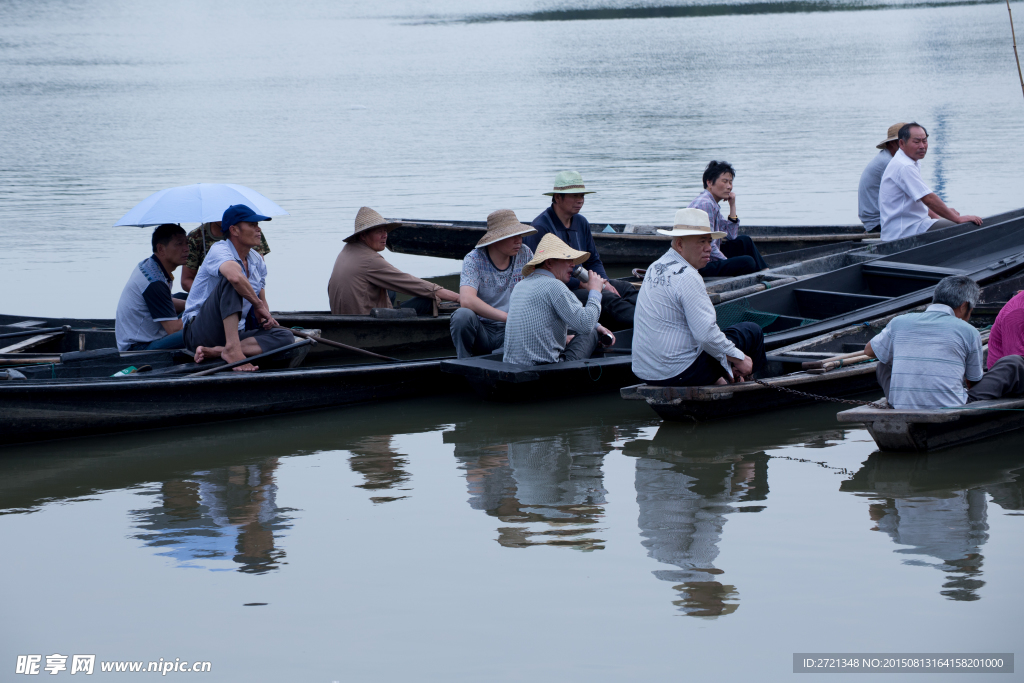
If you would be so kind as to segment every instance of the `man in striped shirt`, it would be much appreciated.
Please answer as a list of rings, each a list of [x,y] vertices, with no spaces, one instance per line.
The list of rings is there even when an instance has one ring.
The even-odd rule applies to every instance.
[[[676,212],[673,230],[657,230],[660,234],[672,237],[671,248],[648,269],[637,302],[632,350],[632,369],[635,375],[650,384],[672,386],[699,386],[740,381],[761,369],[766,362],[761,328],[753,323],[740,323],[723,331],[718,327],[716,314],[699,271],[711,258],[712,240],[724,236],[723,232],[712,232],[707,213],[699,209],[686,208]]]
[[[1024,394],[1024,360],[1018,355],[1003,356],[987,373],[983,373],[981,340],[978,330],[969,324],[972,309],[977,305],[980,295],[980,287],[968,276],[952,276],[943,279],[936,287],[931,305],[922,313],[910,313],[894,318],[881,333],[872,339],[865,347],[866,355],[879,359],[876,375],[890,405],[898,409],[929,409],[960,406],[970,402]]]
[[[606,280],[595,271],[590,271],[587,283],[588,297],[585,307],[566,286],[575,266],[587,260],[590,253],[571,248],[554,235],[546,234],[540,241],[536,254],[522,269],[523,279],[512,289],[505,328],[505,342],[504,363],[532,365],[587,359],[597,347],[600,338],[614,344],[614,335],[597,323],[601,310],[601,292]],[[567,339],[570,329],[573,333],[571,340]]]

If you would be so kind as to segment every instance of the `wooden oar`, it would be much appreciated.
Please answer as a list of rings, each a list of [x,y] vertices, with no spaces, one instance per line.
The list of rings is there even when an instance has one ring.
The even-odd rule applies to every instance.
[[[363,354],[369,356],[389,361],[399,361],[399,359],[382,355],[362,349],[341,343],[325,339],[321,337],[303,332],[303,331],[292,328],[290,330],[294,335],[320,343],[337,348]]]
[[[865,353],[863,349],[854,352],[833,356],[819,360],[806,361],[801,364],[803,370],[822,369],[826,364],[853,358],[859,356],[863,356]]]
[[[58,327],[39,329],[28,328],[23,331],[0,334],[0,339],[23,337],[69,331],[72,327],[68,326],[61,326],[63,327]]]
[[[241,360],[198,372],[190,376],[197,377],[209,375],[237,367],[264,358],[279,354],[283,352],[317,342],[312,339],[304,339],[304,340],[288,345]]]

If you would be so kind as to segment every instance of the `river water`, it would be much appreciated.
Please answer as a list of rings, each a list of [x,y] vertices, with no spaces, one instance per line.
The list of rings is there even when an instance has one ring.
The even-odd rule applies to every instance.
[[[0,449],[0,535],[6,552],[0,575],[0,678],[8,680],[19,655],[96,655],[99,678],[101,661],[209,661],[216,681],[789,680],[795,652],[1013,652],[1020,639],[1024,447],[1016,434],[926,457],[879,455],[865,430],[837,425],[831,405],[698,427],[661,423],[646,406],[606,396],[533,406],[494,406],[465,397],[392,403],[244,422]],[[132,206],[157,189],[196,182],[236,182],[258,189],[291,212],[267,224],[270,303],[276,310],[325,308],[329,270],[360,205],[405,218],[483,219],[494,208],[513,208],[524,221],[542,211],[555,171],[576,167],[594,190],[583,212],[593,220],[666,222],[699,191],[701,169],[713,157],[736,165],[740,215],[749,223],[810,224],[856,222],[856,181],[889,123],[916,118],[932,132],[924,179],[960,211],[988,215],[1021,206],[1024,101],[1017,81],[1005,5],[812,3],[656,5],[447,0],[328,3],[11,0],[0,4],[0,279],[8,313],[110,318],[129,271],[148,251],[148,230],[110,227]],[[424,277],[456,273],[456,261],[387,254],[399,266]]]

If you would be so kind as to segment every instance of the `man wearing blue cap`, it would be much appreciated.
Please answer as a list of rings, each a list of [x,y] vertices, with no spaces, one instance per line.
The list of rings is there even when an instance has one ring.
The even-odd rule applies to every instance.
[[[193,283],[182,318],[184,325],[183,335],[186,347],[195,350],[195,362],[218,357],[230,363],[293,343],[294,337],[288,330],[280,327],[270,314],[265,291],[267,268],[262,256],[254,249],[262,242],[259,221],[270,221],[270,217],[259,215],[246,205],[232,205],[223,213],[222,230],[227,238],[211,247]],[[235,370],[255,370],[259,368],[248,363]]]

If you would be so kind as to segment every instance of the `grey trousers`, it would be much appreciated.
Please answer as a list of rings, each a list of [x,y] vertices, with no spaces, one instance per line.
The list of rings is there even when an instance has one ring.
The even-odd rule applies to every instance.
[[[202,305],[197,315],[187,322],[183,331],[185,347],[193,350],[200,346],[224,346],[226,342],[222,320],[233,314],[241,314],[243,301],[241,296],[225,278],[221,275],[216,286]],[[293,343],[295,338],[289,330],[278,327],[267,330],[248,330],[239,332],[239,339],[255,338],[263,353]]]
[[[984,373],[983,378],[973,385],[968,392],[968,402],[1024,395],[1024,359],[1018,355],[1010,355],[1002,358],[988,371]],[[892,368],[890,364],[877,362],[876,377],[887,399],[889,396]]]
[[[599,340],[596,330],[592,329],[584,333],[577,333],[559,356],[559,361],[575,361],[589,359],[599,344]]]
[[[450,332],[453,343],[460,359],[489,354],[502,347],[504,343],[505,325],[496,321],[483,321],[473,312],[466,308],[459,308],[451,315],[450,324]]]

